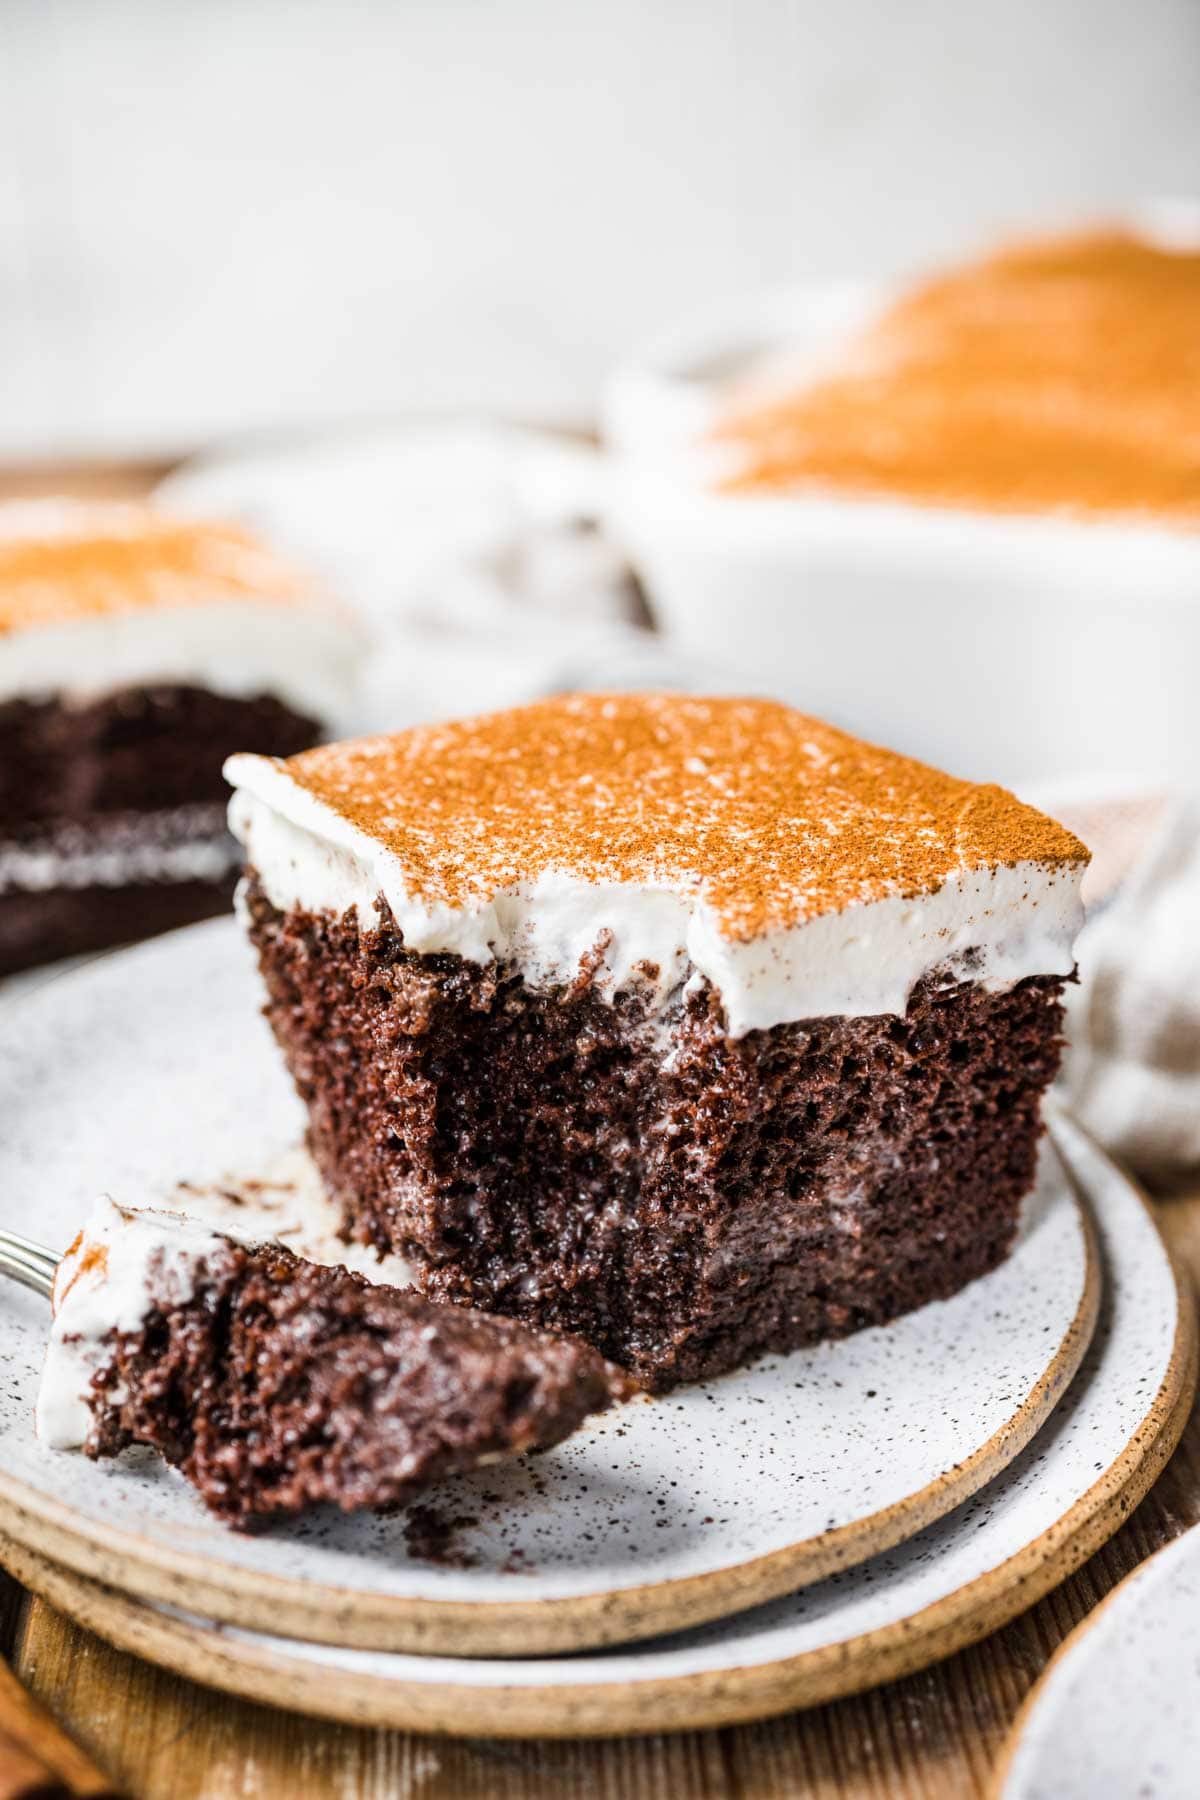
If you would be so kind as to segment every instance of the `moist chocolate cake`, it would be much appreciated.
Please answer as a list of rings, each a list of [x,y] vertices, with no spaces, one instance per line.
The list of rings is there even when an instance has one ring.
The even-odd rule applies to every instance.
[[[1070,977],[1085,849],[1067,832],[1000,789],[956,780],[770,702],[644,695],[568,697],[490,717],[309,751],[286,762],[235,756],[231,821],[249,853],[242,909],[266,979],[267,1013],[308,1111],[310,1146],[350,1237],[405,1256],[425,1293],[579,1335],[656,1389],[872,1324],[956,1291],[1006,1255],[1035,1172],[1042,1096],[1060,1061],[1061,983]]]
[[[413,1291],[374,1283],[356,1272],[305,1261],[280,1245],[244,1243],[177,1214],[126,1210],[104,1200],[60,1265],[55,1284],[55,1317],[38,1406],[38,1433],[55,1448],[82,1448],[93,1457],[113,1455],[132,1444],[149,1445],[180,1469],[215,1514],[240,1527],[328,1502],[346,1511],[399,1503],[441,1478],[561,1441],[588,1416],[628,1391],[628,1384],[587,1346],[532,1331],[511,1320],[434,1304]]]
[[[0,506],[0,974],[48,958],[115,943],[219,910],[230,895],[240,856],[225,827],[221,762],[235,747],[284,756],[316,742],[336,718],[353,648],[350,631],[294,574],[233,528],[178,521],[144,508],[43,503]]]

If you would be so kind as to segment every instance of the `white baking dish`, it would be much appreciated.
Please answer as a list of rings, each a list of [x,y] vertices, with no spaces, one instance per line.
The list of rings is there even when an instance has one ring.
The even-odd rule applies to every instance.
[[[676,645],[828,719],[969,776],[1021,783],[1034,776],[1117,775],[1195,784],[1200,771],[1200,534],[1123,524],[979,513],[835,498],[732,495],[714,491],[710,460],[695,449],[731,380],[767,356],[815,366],[888,295],[842,284],[795,293],[701,319],[621,371],[607,396],[605,427],[617,464],[611,520],[644,581],[657,620]]]

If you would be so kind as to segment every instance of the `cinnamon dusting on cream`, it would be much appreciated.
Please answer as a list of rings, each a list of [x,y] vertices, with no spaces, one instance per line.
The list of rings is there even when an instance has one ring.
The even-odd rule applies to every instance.
[[[892,305],[846,349],[837,367],[804,389],[733,409],[716,434],[739,461],[726,486],[741,492],[839,493],[997,511],[1143,517],[1200,528],[1200,249],[1171,248],[1114,228],[1020,245],[927,282]]]
[[[85,1231],[81,1230],[76,1236],[60,1261],[53,1289],[53,1308],[56,1312],[78,1281],[94,1272],[101,1281],[106,1277],[108,1265],[108,1249],[104,1243],[87,1243]]]
[[[292,569],[235,526],[177,519],[140,505],[44,501],[0,506],[0,635],[68,620],[169,607],[247,600],[290,603],[312,598],[306,582]]]
[[[658,694],[564,696],[506,712],[309,750],[276,766],[317,801],[379,843],[398,862],[408,893],[424,902],[459,907],[486,901],[507,888],[558,872],[589,883],[635,883],[689,893],[708,904],[726,938],[744,942],[856,903],[934,893],[955,873],[1029,862],[1078,870],[1088,853],[1073,835],[998,787],[972,784],[861,741],[777,702]]]

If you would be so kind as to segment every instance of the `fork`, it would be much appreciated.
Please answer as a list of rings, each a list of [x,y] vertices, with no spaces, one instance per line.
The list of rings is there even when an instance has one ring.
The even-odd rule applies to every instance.
[[[66,1800],[73,1795],[95,1796],[97,1800],[119,1800],[115,1789],[50,1715],[30,1694],[9,1666],[0,1658],[0,1795],[19,1797],[47,1796],[47,1800]],[[7,1275],[49,1299],[59,1256],[20,1234],[0,1230],[0,1275]]]
[[[44,1247],[16,1233],[0,1229],[0,1274],[8,1275],[29,1288],[47,1298],[51,1296],[54,1276],[60,1257]]]

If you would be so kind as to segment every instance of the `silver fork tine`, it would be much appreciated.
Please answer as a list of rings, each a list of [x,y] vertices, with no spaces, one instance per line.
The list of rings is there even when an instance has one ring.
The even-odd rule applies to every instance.
[[[49,1297],[52,1291],[54,1275],[59,1259],[54,1253],[19,1234],[0,1230],[0,1274],[6,1274],[44,1296]]]
[[[52,1264],[56,1264],[60,1259],[60,1255],[39,1244],[33,1240],[11,1231],[0,1230],[0,1242],[18,1248]]]

